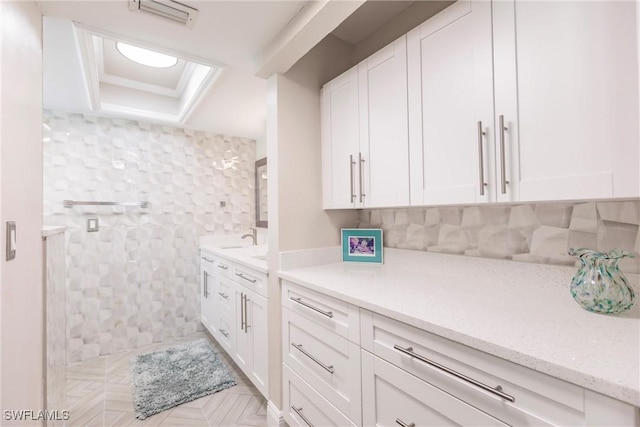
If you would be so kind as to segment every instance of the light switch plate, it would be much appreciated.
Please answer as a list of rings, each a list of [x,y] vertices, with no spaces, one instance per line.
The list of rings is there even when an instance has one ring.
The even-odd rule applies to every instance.
[[[87,221],[87,232],[95,232],[99,231],[99,222],[98,218],[88,218]]]
[[[15,221],[6,221],[6,259],[7,261],[15,259],[16,255],[16,225]]]

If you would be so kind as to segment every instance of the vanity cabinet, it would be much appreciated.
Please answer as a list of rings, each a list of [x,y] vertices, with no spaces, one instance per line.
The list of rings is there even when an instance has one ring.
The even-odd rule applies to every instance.
[[[322,126],[323,204],[324,209],[403,206],[409,204],[407,83],[406,36],[403,36],[327,84],[322,88]]]
[[[407,37],[408,56],[411,169],[411,201],[413,205],[432,204],[556,200],[622,197],[636,197],[640,194],[638,168],[639,146],[638,95],[635,4],[631,2],[546,2],[514,1],[480,2],[460,0],[410,32]]]
[[[267,274],[242,265],[235,261],[201,250],[201,321],[212,336],[231,357],[264,396],[268,397],[268,301],[266,297]]]

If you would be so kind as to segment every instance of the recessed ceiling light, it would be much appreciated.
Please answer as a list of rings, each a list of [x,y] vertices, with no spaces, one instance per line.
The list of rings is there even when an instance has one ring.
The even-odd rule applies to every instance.
[[[137,63],[147,66],[158,68],[168,68],[177,64],[178,59],[175,57],[124,43],[120,42],[116,42],[116,46],[119,52],[127,58]]]

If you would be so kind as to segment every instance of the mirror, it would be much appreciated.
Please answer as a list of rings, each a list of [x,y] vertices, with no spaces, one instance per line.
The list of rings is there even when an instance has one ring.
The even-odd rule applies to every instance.
[[[255,161],[255,184],[256,204],[255,202],[256,210],[256,227],[268,227],[267,187],[267,157]]]

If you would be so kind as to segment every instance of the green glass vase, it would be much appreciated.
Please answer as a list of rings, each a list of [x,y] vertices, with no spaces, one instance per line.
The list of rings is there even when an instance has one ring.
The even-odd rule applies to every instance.
[[[618,264],[621,259],[634,256],[629,252],[616,249],[607,252],[599,252],[585,248],[573,249],[568,250],[570,256],[578,257],[581,263],[579,268],[572,280],[570,290],[574,300],[587,310],[598,313],[608,314],[625,312],[631,308],[635,301],[635,295],[633,290],[629,285],[626,277],[619,269]]]

